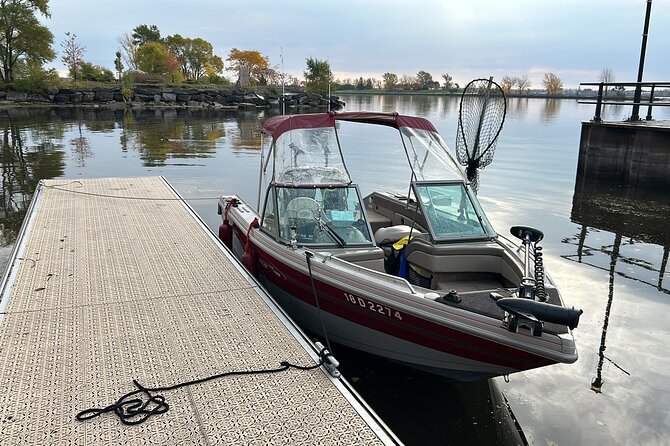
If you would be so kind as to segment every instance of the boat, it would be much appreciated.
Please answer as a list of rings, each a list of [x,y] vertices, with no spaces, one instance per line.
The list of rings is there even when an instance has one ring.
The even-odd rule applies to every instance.
[[[459,381],[471,381],[561,363],[574,363],[578,357],[572,330],[577,327],[581,310],[565,306],[554,282],[544,270],[540,243],[543,232],[522,225],[511,228],[512,238],[495,232],[461,169],[430,120],[393,113],[354,112],[324,113],[273,116],[263,123],[257,210],[238,195],[220,197],[217,208],[222,220],[218,236],[298,324],[307,331],[337,343]],[[412,177],[406,192],[373,191],[364,198],[349,172],[340,141],[340,127],[354,125],[389,127],[398,137]]]

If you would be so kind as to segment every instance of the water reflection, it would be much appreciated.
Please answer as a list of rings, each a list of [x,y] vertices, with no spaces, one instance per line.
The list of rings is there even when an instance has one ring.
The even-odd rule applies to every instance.
[[[666,294],[670,294],[670,290],[664,284],[670,244],[670,230],[667,224],[667,217],[670,212],[670,197],[664,194],[617,185],[603,184],[582,177],[576,182],[571,219],[582,227],[578,235],[566,238],[562,242],[576,246],[576,253],[562,256],[565,258],[598,269],[609,271],[608,297],[604,312],[596,375],[591,382],[591,390],[599,394],[604,390],[603,366],[605,359],[626,375],[631,374],[605,354],[608,327],[614,300],[615,278],[620,277],[650,286]],[[638,245],[646,243],[656,245],[657,256],[651,258],[643,258],[649,253],[649,249],[636,249]],[[614,239],[612,244],[598,244],[601,230],[613,234]],[[610,260],[607,269],[602,262],[606,258]],[[625,264],[625,268],[617,270],[617,263]],[[623,249],[631,254],[626,255],[622,253]],[[594,239],[594,243],[589,242],[590,237]]]
[[[470,444],[511,446],[528,445],[527,440],[507,400],[494,379],[467,383],[451,383],[442,378],[404,367],[385,359],[334,344],[335,355],[341,363],[340,370],[362,396],[394,431],[406,445],[457,445]]]
[[[560,111],[562,100],[556,99],[548,99],[544,101],[544,106],[542,112],[542,117],[545,122],[551,122],[555,120]]]
[[[165,165],[169,163],[173,165],[180,165],[189,164],[184,161],[202,158],[209,158],[214,156],[217,139],[225,137],[225,127],[224,122],[198,119],[186,119],[182,110],[170,109],[163,110],[158,109],[139,112],[128,110],[123,114],[121,134],[119,140],[123,151],[134,150],[139,151],[144,166],[152,167]],[[179,160],[174,163],[170,160]]]
[[[60,135],[63,129],[56,125],[40,123],[30,128],[19,126],[15,121],[0,121],[0,130],[2,134],[2,187],[0,193],[2,197],[2,206],[0,213],[1,243],[5,245],[12,243],[16,238],[34,191],[40,179],[62,176],[65,168],[64,153],[60,145],[54,143],[52,136]]]

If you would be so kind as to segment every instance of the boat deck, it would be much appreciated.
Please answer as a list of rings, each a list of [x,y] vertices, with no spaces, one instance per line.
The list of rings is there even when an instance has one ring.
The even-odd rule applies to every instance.
[[[163,178],[43,181],[36,192],[4,279],[0,304],[0,444],[94,445],[99,444],[178,444],[201,445],[226,444],[398,444],[397,440],[345,381],[334,379],[321,369],[303,371],[294,369],[274,374],[231,376],[163,393],[170,407],[167,413],[156,415],[143,424],[127,426],[111,413],[81,423],[74,419],[80,410],[112,404],[125,393],[134,390],[132,378],[146,386],[161,387],[229,371],[274,369],[284,360],[301,365],[315,365],[317,355],[312,345],[245,273]]]

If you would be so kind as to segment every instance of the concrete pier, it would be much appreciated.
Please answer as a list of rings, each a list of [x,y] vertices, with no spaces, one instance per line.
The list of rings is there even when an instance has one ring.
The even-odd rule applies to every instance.
[[[583,121],[582,125],[577,178],[587,178],[594,180],[644,188],[670,187],[670,121],[605,122]]]
[[[133,444],[180,445],[285,444],[331,444],[352,445],[399,444],[396,438],[344,380],[333,378],[321,368],[306,371],[293,369],[273,374],[231,376],[162,393],[171,408],[139,425],[124,425],[112,412],[81,423],[74,416],[83,409],[108,406],[133,389],[133,378],[148,387],[163,387],[230,371],[276,369],[282,360],[304,366],[316,364],[318,356],[313,345],[243,270],[163,178],[42,181],[36,192],[1,287],[0,311],[0,443],[4,445],[86,445]]]

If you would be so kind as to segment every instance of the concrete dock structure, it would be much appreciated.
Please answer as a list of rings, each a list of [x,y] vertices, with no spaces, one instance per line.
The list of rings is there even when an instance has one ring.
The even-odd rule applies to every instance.
[[[670,121],[603,122],[583,121],[582,125],[577,173],[577,179],[582,178],[644,188],[667,188],[670,184]]]
[[[54,180],[42,182],[35,194],[4,279],[0,299],[0,443],[4,445],[40,444],[67,445],[153,444],[160,445],[269,444],[334,444],[351,445],[400,444],[396,438],[345,381],[333,378],[321,368],[306,371],[293,369],[273,374],[231,376],[162,393],[171,408],[139,425],[125,426],[112,412],[84,422],[75,421],[76,414],[86,408],[107,406],[134,389],[133,378],[148,387],[162,387],[230,371],[274,369],[283,361],[306,366],[319,361],[315,347],[243,270],[163,178],[132,178],[128,179]]]

